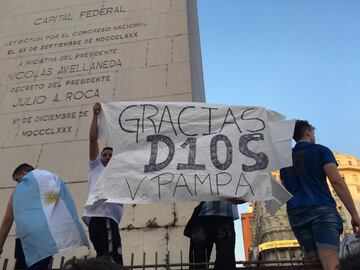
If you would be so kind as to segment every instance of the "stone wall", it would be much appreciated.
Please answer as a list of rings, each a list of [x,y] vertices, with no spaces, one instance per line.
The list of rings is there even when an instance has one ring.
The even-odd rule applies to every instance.
[[[92,105],[98,101],[105,102],[123,100],[176,101],[205,101],[203,82],[196,0],[116,0],[112,1],[84,0],[13,0],[0,3],[0,154],[1,169],[0,174],[0,213],[4,213],[6,204],[15,184],[11,179],[12,170],[20,163],[27,162],[39,168],[54,172],[65,180],[75,199],[79,214],[81,214],[87,193],[88,132],[92,112]],[[182,236],[182,231],[194,204],[157,204],[153,205],[127,205],[121,228],[125,259],[128,264],[130,254],[135,252],[135,260],[142,260],[143,252],[159,253],[159,260],[165,260],[170,252],[170,259],[178,260],[181,249],[187,254],[188,240]],[[6,243],[3,257],[13,258],[14,227]],[[87,251],[81,250],[66,255],[84,255]],[[101,146],[106,145],[107,141],[102,141]]]

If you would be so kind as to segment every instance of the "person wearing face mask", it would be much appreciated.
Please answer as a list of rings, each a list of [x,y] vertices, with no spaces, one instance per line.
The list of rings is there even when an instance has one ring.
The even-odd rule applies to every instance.
[[[82,218],[88,227],[90,239],[96,251],[97,257],[107,256],[117,264],[123,265],[121,240],[119,230],[119,224],[123,214],[123,205],[117,203],[97,202],[93,205],[85,206],[83,216]],[[112,156],[113,150],[111,147],[106,147],[102,149],[101,153],[99,152],[98,135],[98,117],[101,111],[101,107],[100,103],[95,103],[93,107],[93,116],[89,133],[89,166],[88,173],[89,195],[94,188],[96,183],[104,171]]]

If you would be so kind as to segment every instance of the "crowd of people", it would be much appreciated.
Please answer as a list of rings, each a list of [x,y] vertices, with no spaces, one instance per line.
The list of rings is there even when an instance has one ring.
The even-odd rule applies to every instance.
[[[287,203],[287,209],[290,225],[307,259],[319,260],[324,270],[336,270],[340,264],[338,253],[340,237],[343,229],[342,221],[327,183],[327,178],[351,215],[354,234],[360,237],[360,219],[348,188],[338,171],[336,159],[330,149],[315,142],[315,128],[306,121],[296,120],[293,139],[297,142],[293,150],[293,165],[280,171],[282,183],[293,196]],[[54,254],[61,250],[52,248],[54,245],[61,246],[63,250],[88,244],[81,226],[77,218],[76,210],[70,194],[61,180],[52,173],[36,169],[30,165],[23,162],[14,171],[11,178],[18,183],[8,203],[0,230],[0,254],[15,219],[17,235],[15,251],[16,261],[16,269],[24,269],[39,270],[46,269]],[[215,270],[235,270],[235,239],[234,220],[239,218],[237,204],[245,203],[240,198],[233,199],[207,202],[201,202],[195,209],[183,233],[190,239],[189,257],[190,269],[204,269],[211,256],[212,248],[216,246]],[[85,206],[82,218],[88,229],[90,239],[94,247],[98,259],[72,260],[65,264],[64,269],[118,269],[123,263],[121,239],[118,227],[123,214],[123,204],[100,202],[90,206]],[[89,162],[88,177],[90,194],[111,158],[113,151],[111,147],[104,147],[100,153],[98,139],[98,117],[101,112],[101,105],[97,102],[93,107],[93,114],[89,134]],[[76,229],[76,241],[55,240],[49,244],[39,240],[40,245],[34,245],[34,239],[44,239],[44,232],[35,228],[39,222],[33,220],[39,216],[47,215],[49,228],[53,236],[65,233],[59,228],[64,228],[63,223],[70,221],[61,217],[70,211],[71,221]],[[341,264],[341,269],[350,269],[345,259]],[[38,182],[31,192],[27,192],[35,180]],[[63,204],[61,208],[55,209],[60,199]],[[56,215],[47,214],[51,211],[58,211]],[[53,185],[50,190],[50,179]],[[25,222],[29,226],[22,226]]]

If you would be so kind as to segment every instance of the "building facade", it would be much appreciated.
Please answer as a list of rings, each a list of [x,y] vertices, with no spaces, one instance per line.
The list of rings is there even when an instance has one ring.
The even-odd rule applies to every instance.
[[[356,207],[359,212],[360,210],[360,160],[353,156],[339,153],[334,153],[338,164],[338,168],[340,173],[347,185],[349,189],[353,199]],[[343,204],[330,185],[331,190],[334,198],[337,204],[337,208],[343,220],[344,230],[343,237],[352,234],[351,216],[350,215]]]
[[[242,213],[241,215],[241,219],[243,235],[245,258],[247,261],[251,258],[253,251],[252,247],[252,243],[255,238],[255,214],[251,212],[247,213]]]

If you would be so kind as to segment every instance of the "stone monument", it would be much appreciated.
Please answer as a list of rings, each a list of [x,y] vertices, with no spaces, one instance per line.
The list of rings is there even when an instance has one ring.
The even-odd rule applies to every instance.
[[[76,201],[78,213],[82,213],[87,193],[88,133],[92,112],[92,105],[96,102],[139,100],[160,101],[205,101],[204,93],[196,0],[115,0],[111,1],[87,0],[2,0],[0,4],[0,124],[0,151],[1,175],[0,196],[0,215],[4,215],[7,202],[15,184],[11,179],[11,173],[19,163],[27,162],[39,168],[54,172],[65,180]],[[193,208],[193,204],[155,204],[151,205],[127,205],[121,225],[121,232],[125,264],[130,264],[130,254],[134,253],[135,263],[141,263],[145,251],[147,263],[154,262],[156,251],[159,263],[168,260],[179,263],[180,250],[187,261],[188,239],[182,236],[183,228]],[[3,258],[13,258],[15,231],[13,226],[4,248]],[[85,255],[84,250],[69,253],[73,255]]]

